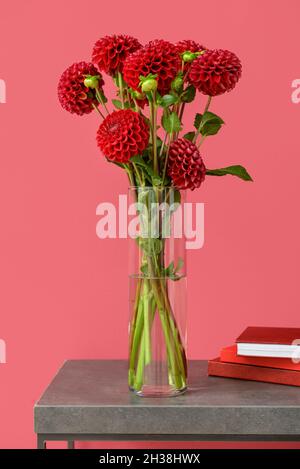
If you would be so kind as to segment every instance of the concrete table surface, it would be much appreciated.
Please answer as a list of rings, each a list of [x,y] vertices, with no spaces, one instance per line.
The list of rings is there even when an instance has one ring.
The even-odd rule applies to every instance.
[[[170,398],[141,398],[129,391],[127,385],[127,362],[119,360],[67,360],[34,407],[35,431],[43,442],[47,439],[72,441],[81,439],[92,440],[210,440],[300,440],[300,389],[295,387],[207,376],[207,361],[189,361],[189,389],[186,394]]]

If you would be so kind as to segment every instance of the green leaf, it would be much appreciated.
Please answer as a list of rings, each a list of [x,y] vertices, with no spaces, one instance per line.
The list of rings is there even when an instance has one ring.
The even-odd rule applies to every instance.
[[[206,169],[206,173],[207,175],[218,176],[222,176],[227,175],[227,174],[236,176],[246,181],[253,181],[253,180],[247,171],[243,166],[239,165],[235,165],[227,167],[218,169]]]
[[[160,98],[159,102],[162,107],[168,107],[178,102],[178,97],[174,96],[176,95],[166,94]]]
[[[171,276],[169,275],[173,274],[174,270],[174,262],[172,261],[167,268],[164,269],[164,274],[167,276]]]
[[[182,275],[178,274],[178,273],[182,268],[184,264],[184,262],[182,258],[179,258],[178,261],[176,268],[173,260],[169,265],[169,266],[164,269],[163,269],[162,273],[167,277],[174,281],[180,280],[180,279]]]
[[[202,119],[202,114],[198,113],[195,116],[194,123],[194,127],[198,130],[199,127]]]
[[[118,109],[122,109],[122,105],[121,101],[120,101],[116,99],[112,99],[112,102],[114,106]]]
[[[182,258],[178,258],[178,262],[176,268],[174,269],[174,273],[177,273],[183,268],[184,264],[184,260]]]
[[[160,137],[157,137],[156,141],[157,143],[157,149],[160,149],[162,145],[162,141]]]
[[[194,86],[193,85],[189,85],[186,89],[181,95],[180,98],[182,102],[187,103],[191,103],[194,99],[196,94],[196,90]]]
[[[203,114],[200,124],[200,132],[203,136],[207,136],[214,135],[218,132],[224,123],[224,122],[220,117],[215,114],[211,112],[208,111]]]
[[[140,269],[144,276],[148,276],[148,264],[145,264],[141,265]]]
[[[112,99],[112,102],[115,107],[119,110],[123,109],[122,103],[121,101],[116,99]],[[129,109],[131,106],[129,102],[125,102],[124,105],[124,109]]]
[[[181,123],[179,118],[176,112],[164,112],[162,118],[162,125],[164,129],[167,133],[171,134],[175,132],[179,132],[181,129]]]
[[[193,141],[195,134],[195,133],[196,132],[192,131],[187,133],[182,137],[185,138],[186,140]]]
[[[143,168],[143,169],[149,177],[151,181],[154,186],[158,186],[162,185],[162,181],[163,182],[161,177],[155,173],[152,167],[151,162],[147,163],[143,158],[143,157],[139,155],[134,155],[130,160],[139,166]]]

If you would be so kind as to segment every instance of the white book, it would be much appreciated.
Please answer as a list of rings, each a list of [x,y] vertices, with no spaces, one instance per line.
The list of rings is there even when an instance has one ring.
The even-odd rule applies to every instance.
[[[293,345],[271,344],[267,344],[245,343],[237,343],[237,354],[244,356],[269,357],[288,358],[300,359],[300,345]]]

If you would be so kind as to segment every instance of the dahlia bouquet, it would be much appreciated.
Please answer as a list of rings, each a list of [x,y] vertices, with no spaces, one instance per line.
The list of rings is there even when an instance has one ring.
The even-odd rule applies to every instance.
[[[125,35],[101,37],[94,46],[91,61],[74,63],[62,74],[58,86],[59,101],[64,109],[80,116],[94,112],[98,113],[101,121],[97,134],[97,145],[107,161],[125,170],[137,204],[143,204],[149,209],[152,203],[180,202],[183,191],[198,189],[208,176],[234,175],[246,181],[251,181],[251,177],[243,166],[235,165],[214,169],[207,168],[202,155],[202,146],[207,137],[217,134],[224,123],[221,117],[211,111],[212,99],[233,89],[241,77],[241,62],[233,52],[220,49],[212,50],[192,40],[182,40],[175,44],[162,40],[154,40],[143,46],[136,38]],[[168,385],[178,393],[186,389],[187,370],[184,340],[174,311],[175,307],[169,293],[169,282],[179,282],[185,268],[182,259],[166,263],[166,240],[161,227],[161,215],[157,212],[153,215],[146,215],[139,205],[137,209],[143,226],[143,233],[134,240],[139,248],[138,265],[133,298],[131,302],[132,316],[130,332],[129,385],[136,393],[142,393],[146,380],[146,370],[154,361],[155,352],[151,334],[155,321],[160,321],[165,347]],[[203,109],[195,115],[193,129],[184,130],[184,113],[187,106],[193,103],[197,92],[203,96]],[[109,106],[105,93],[102,72],[113,80],[116,89],[116,97]],[[159,226],[155,236],[151,236],[149,228],[154,219]]]

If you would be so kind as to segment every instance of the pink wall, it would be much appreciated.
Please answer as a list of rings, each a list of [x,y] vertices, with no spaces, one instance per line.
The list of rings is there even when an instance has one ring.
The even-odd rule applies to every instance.
[[[230,178],[210,178],[202,189],[193,193],[189,200],[206,202],[206,240],[204,249],[189,253],[189,354],[191,358],[216,357],[221,346],[231,344],[236,335],[247,325],[299,326],[299,194],[299,130],[300,106],[291,102],[291,81],[300,77],[299,60],[299,25],[300,5],[298,1],[248,0],[189,1],[175,7],[176,2],[151,0],[144,1],[109,2],[69,0],[57,1],[20,0],[0,3],[0,76],[7,84],[7,104],[0,104],[0,192],[1,213],[0,270],[0,337],[7,343],[7,364],[0,366],[0,447],[33,447],[35,443],[32,418],[33,404],[61,363],[68,358],[114,358],[127,357],[127,257],[126,240],[98,240],[95,234],[95,206],[102,201],[116,201],[118,193],[126,191],[127,182],[122,172],[106,163],[96,148],[95,133],[98,123],[97,115],[78,118],[63,111],[57,102],[56,91],[58,77],[67,66],[78,59],[89,60],[91,48],[96,39],[106,34],[124,32],[137,36],[143,43],[158,36],[172,41],[191,38],[212,47],[228,48],[236,52],[243,62],[243,78],[234,92],[216,99],[211,108],[223,117],[227,124],[219,135],[206,141],[203,147],[204,159],[210,167],[240,163],[246,166],[255,179],[254,185]],[[202,103],[198,102],[193,111],[201,111]]]

